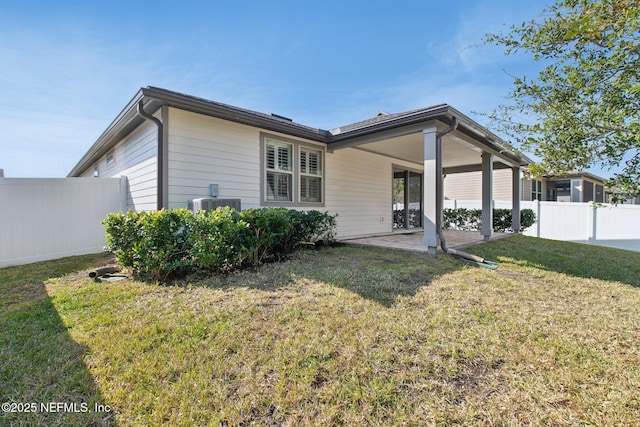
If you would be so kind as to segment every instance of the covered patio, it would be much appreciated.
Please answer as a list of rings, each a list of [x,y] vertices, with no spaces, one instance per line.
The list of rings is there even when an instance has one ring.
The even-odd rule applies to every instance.
[[[423,252],[428,252],[428,247],[423,244],[423,232],[415,232],[413,233],[398,233],[381,236],[341,240],[342,243],[353,245],[372,246]],[[469,246],[486,242],[483,236],[476,232],[453,230],[444,230],[443,232],[449,248],[456,249],[463,249]],[[514,236],[514,233],[498,233],[494,232],[491,237],[491,241]]]
[[[331,140],[328,144],[329,152],[352,148],[399,160],[393,169],[393,188],[390,197],[393,201],[393,228],[390,236],[356,239],[361,243],[377,244],[425,251],[435,255],[442,241],[440,233],[443,203],[443,180],[446,175],[474,171],[482,171],[482,227],[480,232],[458,232],[446,229],[444,237],[451,249],[502,236],[493,232],[493,169],[508,169],[512,171],[513,230],[520,230],[520,181],[522,168],[530,163],[529,158],[517,153],[507,142],[445,103],[434,107],[394,114],[380,113],[374,118],[331,131]],[[396,191],[396,187],[404,188],[404,196]],[[406,166],[406,161],[416,166]]]

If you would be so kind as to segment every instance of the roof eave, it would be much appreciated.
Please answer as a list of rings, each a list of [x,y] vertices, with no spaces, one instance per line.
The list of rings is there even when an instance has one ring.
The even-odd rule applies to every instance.
[[[320,142],[327,143],[328,131],[306,127],[293,122],[234,107],[157,88],[141,88],[109,126],[101,135],[69,173],[68,177],[78,176],[116,145],[120,140],[145,121],[137,112],[137,105],[140,100],[144,101],[146,112],[153,114],[164,105],[214,117],[271,131]]]
[[[544,175],[544,178],[551,180],[557,180],[577,178],[589,178],[590,180],[597,181],[604,183],[607,179],[591,173],[582,171],[572,171],[563,175]]]
[[[271,131],[284,133],[291,136],[295,136],[320,142],[326,143],[328,132],[323,130],[307,127],[284,119],[211,101],[153,87],[148,87],[141,89],[144,96],[161,101],[164,105],[210,116]]]
[[[159,88],[142,87],[74,167],[67,176],[79,176],[145,120],[137,113],[137,104],[143,99],[146,111],[152,114],[164,105],[258,128],[324,143],[330,148],[346,144],[353,139],[406,127],[415,127],[427,122],[435,120],[451,125],[454,116],[458,119],[458,130],[479,141],[494,151],[508,158],[515,164],[523,166],[533,162],[525,156],[519,154],[507,143],[463,114],[446,104],[436,106],[414,111],[379,122],[368,124],[358,128],[334,134],[329,131],[308,127],[280,118]]]
[[[145,120],[137,114],[136,107],[139,101],[145,97],[140,89],[127,105],[123,109],[85,154],[72,169],[67,176],[72,177],[79,176],[98,159],[112,148],[113,148],[120,138],[125,136],[141,123]],[[157,111],[156,107],[153,112]]]
[[[350,140],[404,127],[416,126],[434,120],[450,125],[455,117],[458,121],[457,130],[475,139],[479,140],[493,150],[507,157],[520,166],[526,166],[533,161],[522,154],[517,153],[509,144],[493,133],[449,105],[444,104],[438,106],[416,111],[404,116],[396,117],[388,121],[383,121],[345,132],[332,135],[329,140],[328,147],[346,144]]]

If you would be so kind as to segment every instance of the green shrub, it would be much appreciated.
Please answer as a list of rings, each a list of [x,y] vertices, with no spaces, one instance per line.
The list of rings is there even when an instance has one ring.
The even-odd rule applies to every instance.
[[[262,263],[264,259],[274,256],[280,256],[286,253],[287,247],[287,239],[292,227],[292,217],[285,208],[263,208],[259,209],[251,209],[241,212],[241,218],[248,223],[244,238],[244,245],[251,255],[251,263],[255,265]]]
[[[531,209],[522,209],[520,213],[521,215],[521,230],[524,230],[529,227],[533,225],[536,221],[536,217],[534,211]]]
[[[512,230],[512,209],[503,209],[497,208],[493,210],[493,227],[494,231],[499,232],[504,232],[508,230]]]
[[[119,263],[124,267],[133,268],[140,262],[139,258],[140,254],[137,250],[137,245],[141,238],[142,229],[141,224],[146,213],[130,211],[126,213],[119,213],[109,214],[103,222],[106,230],[106,248],[112,251],[115,255]]]
[[[198,270],[217,271],[227,271],[241,266],[247,259],[249,250],[245,245],[245,237],[249,224],[241,218],[240,214],[232,208],[227,207],[208,212],[199,210],[195,215],[195,225],[193,231],[195,238],[192,250],[195,266]]]
[[[292,222],[290,231],[286,241],[288,251],[295,249],[301,243],[320,243],[327,244],[333,241],[335,237],[336,217],[316,210],[304,211],[289,210],[289,214]]]
[[[174,275],[181,275],[190,271],[193,266],[193,260],[191,254],[193,243],[192,234],[195,221],[191,212],[186,209],[178,209],[153,212],[129,212],[125,214],[119,213],[108,215],[104,222],[107,234],[107,248],[115,253],[117,260],[122,266],[132,268],[138,275],[149,276],[162,280]]]
[[[443,209],[443,221],[442,225],[443,229],[454,228],[466,231],[477,231],[481,229],[482,225],[482,213],[481,209],[473,209],[460,208],[456,209]],[[503,232],[512,230],[512,209],[493,209],[493,229],[497,232]],[[523,209],[520,211],[521,221],[521,232],[535,223],[535,213],[530,209]]]
[[[443,221],[442,225],[445,230],[453,226],[457,229],[466,231],[479,230],[481,226],[481,210],[475,209],[457,208],[459,209],[443,209]]]
[[[268,259],[277,259],[295,250],[304,242],[333,241],[335,226],[335,216],[315,211],[303,212],[281,208],[250,209],[239,213],[231,208],[221,208],[214,211],[193,213],[187,209],[164,210],[152,212],[138,212],[116,213],[108,215],[104,221],[107,237],[107,249],[113,251],[119,264],[134,271],[138,275],[158,280],[165,280],[170,277],[179,277],[194,271],[223,272],[246,265],[257,265]]]

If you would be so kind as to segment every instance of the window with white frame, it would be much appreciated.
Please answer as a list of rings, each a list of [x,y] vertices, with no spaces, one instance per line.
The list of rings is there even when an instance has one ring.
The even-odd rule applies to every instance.
[[[532,194],[531,199],[533,201],[538,200],[542,201],[543,200],[542,193],[542,181],[540,180],[532,180],[531,183]]]
[[[263,171],[262,201],[264,205],[314,206],[323,205],[323,162],[324,150],[296,141],[262,135],[263,153],[262,167]]]
[[[267,188],[266,201],[293,201],[292,197],[293,193],[292,189],[293,185],[293,144],[284,143],[272,140],[266,140],[266,184]]]
[[[322,151],[300,147],[300,202],[321,202],[322,184]]]

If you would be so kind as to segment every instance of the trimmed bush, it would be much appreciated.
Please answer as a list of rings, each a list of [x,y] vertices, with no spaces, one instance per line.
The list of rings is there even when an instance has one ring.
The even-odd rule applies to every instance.
[[[251,209],[241,212],[228,208],[221,208],[214,211],[193,213],[186,209],[164,210],[152,212],[138,212],[116,213],[108,215],[104,221],[107,234],[107,249],[113,251],[119,264],[134,271],[137,275],[163,281],[171,277],[180,277],[195,271],[222,272],[248,265],[257,265],[268,259],[278,259],[295,250],[304,242],[332,242],[335,230],[335,216],[315,211],[304,212],[279,208]]]
[[[521,215],[521,231],[531,226],[536,222],[536,218],[535,213],[532,209],[524,209],[520,211]]]
[[[497,208],[493,210],[493,229],[498,232],[504,232],[507,230],[512,230],[512,209],[503,209]]]
[[[190,255],[193,245],[193,230],[195,221],[191,212],[185,209],[177,209],[154,212],[133,212],[109,214],[103,223],[107,233],[106,239],[107,249],[113,251],[119,264],[125,267],[132,268],[136,274],[143,276],[149,276],[163,281],[170,276],[186,274],[193,268],[193,261]]]
[[[264,259],[273,256],[281,256],[287,253],[288,237],[291,232],[293,220],[292,219],[293,214],[289,214],[289,210],[282,208],[263,208],[261,209],[251,209],[242,212],[242,218],[248,225],[244,238],[245,247],[250,250],[250,254],[251,258],[250,263],[256,265],[262,263]]]
[[[443,229],[448,229],[453,227],[459,230],[469,231],[476,230],[480,230],[481,224],[481,210],[475,209],[457,208],[459,209],[443,209],[443,220],[442,225]]]
[[[477,231],[481,229],[482,221],[481,209],[473,209],[460,208],[456,209],[443,209],[443,229],[453,228],[466,231]],[[493,209],[493,229],[497,232],[503,232],[512,230],[512,209]],[[524,209],[520,210],[521,224],[520,232],[524,230],[535,223],[535,213],[530,209]]]
[[[332,242],[335,238],[336,216],[332,216],[315,210],[303,211],[289,210],[289,215],[291,219],[292,223],[289,234],[287,236],[285,249],[288,251],[295,249],[301,242],[322,243],[326,245]]]
[[[242,217],[240,213],[231,208],[221,208],[213,211],[199,211],[195,214],[193,234],[194,242],[191,254],[194,260],[194,265],[198,270],[221,271],[227,271],[241,266],[247,258],[249,250],[246,246],[245,235],[248,231],[249,225]]]

